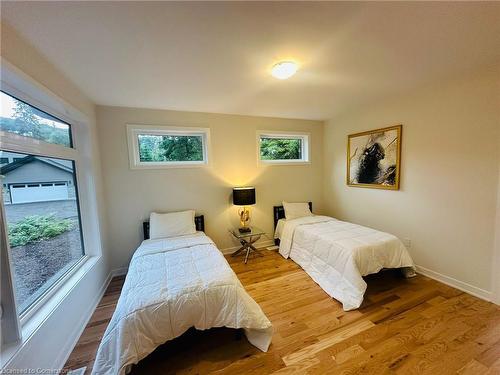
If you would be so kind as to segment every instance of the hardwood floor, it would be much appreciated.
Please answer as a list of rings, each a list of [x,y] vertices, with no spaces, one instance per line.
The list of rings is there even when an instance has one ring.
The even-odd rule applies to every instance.
[[[163,345],[133,368],[132,374],[205,374],[213,372],[220,374],[467,374],[500,374],[500,308],[494,305],[420,275],[408,280],[401,277],[397,271],[387,271],[367,277],[368,288],[363,305],[358,310],[346,312],[316,284],[293,261],[284,259],[275,252],[263,251],[265,257],[252,257],[246,266],[241,257],[227,259],[249,293],[260,305],[273,324],[275,332],[270,350],[264,354],[248,343],[245,337],[225,328],[202,331],[190,330],[180,337]],[[124,278],[114,278],[66,364],[67,369],[86,366],[89,373],[100,340],[115,308]]]

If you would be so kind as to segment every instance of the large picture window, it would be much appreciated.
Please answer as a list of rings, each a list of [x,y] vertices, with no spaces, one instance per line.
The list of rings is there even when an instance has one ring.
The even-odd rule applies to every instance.
[[[76,163],[79,153],[73,147],[71,128],[69,124],[6,93],[1,92],[0,129],[0,162],[1,196],[5,213],[5,222],[10,258],[12,280],[18,315],[23,315],[84,257],[84,245],[78,197],[76,171]]]
[[[299,163],[305,163],[309,162],[309,135],[305,134],[292,134],[268,132],[260,132],[258,135],[258,144],[259,160],[264,163],[276,164]]]
[[[18,310],[21,314],[84,256],[79,210],[77,199],[74,161],[9,152],[1,150],[0,156],[12,159],[17,156],[18,160],[4,165],[0,168],[0,175],[2,175],[3,195],[14,280],[15,293]]]
[[[194,166],[208,165],[208,153],[209,129],[193,128],[175,128],[173,127],[128,125],[127,129],[128,133],[130,164],[131,169],[144,168],[156,168],[171,167]]]

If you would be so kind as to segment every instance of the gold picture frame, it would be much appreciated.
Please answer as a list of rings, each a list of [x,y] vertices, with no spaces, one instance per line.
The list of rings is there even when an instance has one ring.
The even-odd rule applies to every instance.
[[[348,186],[356,187],[395,190],[399,190],[400,184],[401,147],[402,139],[402,124],[368,131],[348,135],[347,142],[347,161],[346,182]]]

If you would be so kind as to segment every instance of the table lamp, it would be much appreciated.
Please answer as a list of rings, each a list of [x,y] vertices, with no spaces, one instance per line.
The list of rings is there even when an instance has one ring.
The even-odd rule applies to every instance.
[[[247,225],[250,219],[250,214],[249,210],[246,206],[252,205],[256,203],[255,192],[255,187],[234,187],[233,190],[233,204],[239,206],[244,206],[238,210],[238,212],[240,219],[240,225],[239,232],[242,233],[250,232],[251,230]]]

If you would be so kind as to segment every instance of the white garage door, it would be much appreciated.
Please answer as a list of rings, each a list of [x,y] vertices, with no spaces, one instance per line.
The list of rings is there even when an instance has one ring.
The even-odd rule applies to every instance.
[[[12,203],[24,203],[46,201],[61,200],[68,199],[68,188],[66,182],[58,182],[54,183],[24,184],[14,184],[10,185],[10,188]]]

